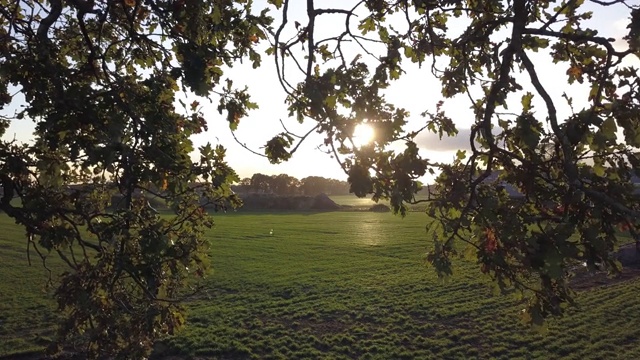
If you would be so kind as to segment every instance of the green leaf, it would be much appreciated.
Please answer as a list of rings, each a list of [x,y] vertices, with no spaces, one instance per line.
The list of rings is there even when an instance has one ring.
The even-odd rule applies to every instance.
[[[523,112],[529,112],[532,108],[531,102],[534,95],[530,92],[528,92],[522,96],[521,105],[522,103],[523,108]]]
[[[562,265],[563,261],[563,257],[559,252],[554,249],[548,253],[545,258],[546,271],[549,276],[554,279],[561,279],[564,275],[564,270]]]
[[[265,146],[265,153],[272,164],[277,164],[287,160],[291,157],[291,153],[287,149],[291,147],[294,139],[290,135],[285,133],[281,133],[280,135],[276,136],[267,142]]]
[[[336,106],[336,101],[337,97],[334,95],[330,95],[329,97],[328,95],[324,101],[325,105],[330,108],[335,108]]]
[[[410,46],[404,46],[404,55],[408,58],[413,58],[414,56],[414,51],[412,47]]]
[[[361,31],[362,35],[366,35],[367,33],[375,30],[375,23],[373,17],[370,16],[361,21],[358,27],[359,30]]]
[[[599,88],[598,84],[593,84],[590,90],[588,100],[591,101],[595,100],[599,90]]]
[[[609,139],[615,139],[616,137],[617,127],[616,122],[613,117],[609,117],[602,123],[601,130],[604,136]]]

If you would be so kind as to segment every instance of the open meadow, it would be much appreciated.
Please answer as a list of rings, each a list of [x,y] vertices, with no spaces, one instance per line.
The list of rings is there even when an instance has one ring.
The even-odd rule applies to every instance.
[[[477,264],[459,260],[455,276],[445,284],[439,282],[432,268],[425,267],[424,254],[432,246],[424,228],[429,220],[422,213],[412,213],[404,219],[390,214],[363,212],[331,212],[286,214],[216,214],[216,226],[209,234],[214,272],[206,278],[206,290],[189,304],[188,323],[182,332],[159,345],[157,357],[224,359],[307,359],[320,358],[343,359],[468,359],[472,358],[525,359],[640,359],[640,303],[638,299],[640,280],[634,279],[584,290],[579,297],[579,307],[563,318],[551,321],[547,335],[534,333],[519,323],[518,313],[523,306],[514,299],[493,295],[487,279],[481,276]],[[18,353],[39,350],[52,334],[53,306],[44,289],[45,272],[32,255],[32,267],[27,264],[23,231],[1,214],[0,226],[0,354],[10,358]],[[61,269],[52,264],[53,271]]]
[[[339,205],[344,206],[367,209],[376,204],[377,203],[368,198],[359,198],[352,195],[333,195],[329,198]],[[388,206],[388,201],[382,201],[379,203],[387,204]]]
[[[368,210],[377,204],[382,204],[390,207],[390,202],[387,200],[380,200],[379,202],[375,202],[368,197],[362,198],[358,198],[352,194],[347,195],[333,195],[329,196],[332,201],[341,206],[342,206],[343,210]],[[405,204],[408,210],[414,212],[422,212],[424,208],[424,204],[419,203],[417,204]],[[416,200],[422,200],[427,198],[427,194],[419,194],[416,196]]]

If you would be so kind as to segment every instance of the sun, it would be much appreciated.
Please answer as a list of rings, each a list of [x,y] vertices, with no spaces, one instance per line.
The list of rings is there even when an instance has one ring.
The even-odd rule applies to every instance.
[[[356,146],[359,147],[366,145],[372,142],[375,136],[375,132],[374,128],[370,125],[365,123],[360,124],[356,125],[353,135],[353,141]]]

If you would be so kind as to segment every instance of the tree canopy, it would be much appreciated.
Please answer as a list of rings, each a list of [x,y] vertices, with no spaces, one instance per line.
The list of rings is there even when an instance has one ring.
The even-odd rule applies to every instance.
[[[515,290],[530,300],[525,319],[538,325],[548,314],[559,314],[575,297],[567,282],[572,265],[584,261],[591,269],[600,263],[614,273],[621,268],[610,255],[618,242],[617,223],[634,230],[640,223],[640,209],[631,178],[640,174],[640,100],[638,72],[626,60],[640,56],[640,10],[636,2],[620,0],[366,0],[334,3],[330,9],[318,1],[269,0],[259,5],[250,0],[48,0],[0,0],[0,100],[3,107],[2,133],[11,120],[25,118],[36,123],[34,141],[26,144],[4,139],[0,145],[1,209],[25,228],[28,245],[44,259],[56,255],[69,266],[55,294],[65,317],[54,351],[80,338],[89,356],[145,355],[154,339],[179,327],[183,322],[179,300],[194,291],[192,277],[207,274],[206,243],[202,234],[214,222],[198,203],[202,195],[221,206],[240,203],[229,186],[240,179],[226,162],[224,147],[207,145],[194,150],[192,136],[206,130],[210,114],[203,114],[200,101],[213,100],[233,130],[256,107],[247,88],[237,88],[225,72],[242,60],[259,68],[265,60],[274,61],[291,120],[311,125],[307,135],[298,136],[285,129],[264,145],[264,155],[275,163],[289,159],[311,132],[323,135],[323,146],[348,175],[351,193],[387,200],[401,214],[422,187],[420,179],[429,173],[438,174],[435,190],[425,202],[426,212],[434,219],[426,236],[434,236],[435,247],[427,257],[441,275],[452,274],[451,257],[466,254],[505,291]],[[456,121],[442,107],[451,98],[467,97],[474,121],[469,140],[471,152],[461,152],[453,163],[436,163],[424,157],[414,139],[423,130],[446,136],[457,134]],[[440,89],[426,89],[422,127],[412,129],[408,112],[387,100],[384,92],[406,73],[410,63],[424,69],[413,75],[439,79]],[[606,39],[584,24],[591,20],[607,22],[601,10],[615,7],[629,16],[624,39]],[[551,97],[549,88],[558,85],[542,83],[533,53],[544,53],[543,62],[566,68],[566,94],[561,98]],[[176,214],[173,218],[160,217],[147,206],[147,193],[167,200]],[[358,147],[352,139],[355,126],[365,121],[377,131],[373,142]],[[294,6],[305,6],[307,23],[288,20]],[[331,32],[319,25],[327,16],[332,18]],[[588,89],[584,95],[570,91],[576,83]],[[194,101],[177,101],[177,94],[187,93]],[[514,187],[521,196],[510,196],[505,187]],[[113,210],[113,195],[123,203]],[[402,151],[389,148],[402,143]]]

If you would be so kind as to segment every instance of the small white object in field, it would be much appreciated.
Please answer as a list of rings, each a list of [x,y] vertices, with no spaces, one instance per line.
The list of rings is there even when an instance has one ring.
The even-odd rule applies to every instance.
[[[273,236],[273,229],[270,229],[269,235]]]

